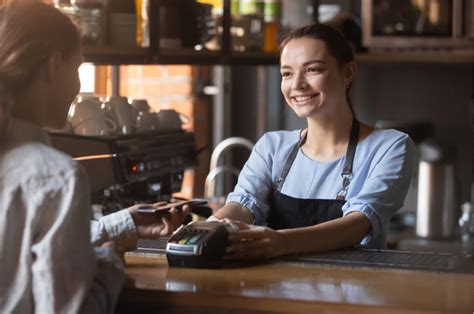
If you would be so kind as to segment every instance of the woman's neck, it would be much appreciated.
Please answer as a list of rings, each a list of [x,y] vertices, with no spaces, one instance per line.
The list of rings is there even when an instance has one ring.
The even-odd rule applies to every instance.
[[[345,154],[349,140],[353,117],[353,115],[349,108],[336,114],[308,118],[308,131],[306,141],[302,148],[305,154],[310,158],[321,161],[329,161],[337,159]]]
[[[43,108],[44,98],[40,88],[34,84],[24,92],[18,97],[15,100],[12,107],[12,113],[13,117],[26,121],[39,126],[43,126]]]

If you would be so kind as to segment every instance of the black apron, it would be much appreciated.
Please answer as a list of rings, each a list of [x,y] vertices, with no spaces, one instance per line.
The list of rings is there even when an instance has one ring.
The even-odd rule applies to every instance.
[[[350,138],[345,158],[345,162],[342,173],[342,187],[335,200],[329,199],[300,199],[288,196],[280,192],[286,178],[300,148],[304,143],[308,134],[306,131],[299,141],[292,150],[286,161],[280,177],[274,182],[273,189],[274,192],[270,201],[270,212],[268,222],[268,226],[273,229],[281,229],[305,227],[315,225],[327,221],[342,217],[342,207],[346,202],[345,197],[347,193],[348,186],[352,177],[352,169],[355,152],[358,140],[359,126],[359,122],[353,118],[352,124]]]

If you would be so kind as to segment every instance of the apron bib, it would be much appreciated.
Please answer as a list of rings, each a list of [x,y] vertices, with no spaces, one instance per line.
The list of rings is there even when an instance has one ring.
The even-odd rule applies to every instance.
[[[345,198],[350,181],[352,177],[352,169],[355,152],[358,140],[359,126],[359,122],[353,118],[352,124],[350,138],[345,158],[345,163],[341,175],[343,179],[342,187],[338,193],[336,199],[301,199],[288,196],[280,192],[286,178],[300,148],[304,143],[307,136],[307,132],[304,133],[299,141],[292,150],[286,161],[280,177],[274,183],[272,197],[270,201],[270,210],[268,222],[268,227],[276,230],[281,229],[307,227],[342,217],[342,207],[346,202]]]

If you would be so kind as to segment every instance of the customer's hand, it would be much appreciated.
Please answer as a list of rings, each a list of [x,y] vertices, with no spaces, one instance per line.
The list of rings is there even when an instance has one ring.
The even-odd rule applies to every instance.
[[[125,263],[124,254],[125,256],[125,250],[116,244],[116,242],[112,240],[104,242],[101,246],[102,248],[106,248],[114,251],[119,258],[121,259],[122,263]]]
[[[128,209],[133,219],[137,229],[138,238],[147,239],[155,239],[161,236],[169,235],[182,224],[186,217],[189,213],[190,209],[188,205],[183,206],[183,208],[179,210],[173,207],[170,211],[170,215],[166,217],[158,218],[151,214],[139,213],[137,209],[147,207],[157,207],[166,204],[165,201],[153,204],[143,204],[135,205],[129,208]]]
[[[271,228],[246,224],[241,222],[228,219],[224,219],[223,222],[231,224],[238,227],[237,231],[229,233],[228,238],[229,242],[230,242],[226,249],[226,254],[225,259],[233,260],[244,259],[261,259],[273,257],[283,254],[281,244],[283,240],[281,234]]]

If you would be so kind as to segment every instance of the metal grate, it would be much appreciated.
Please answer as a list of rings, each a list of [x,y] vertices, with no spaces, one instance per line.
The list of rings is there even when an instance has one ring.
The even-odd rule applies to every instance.
[[[417,252],[382,250],[360,249],[350,249],[323,253],[299,255],[284,257],[283,259],[288,261],[303,262],[332,265],[338,265],[360,267],[369,267],[390,268],[433,271],[469,273],[474,274],[474,260],[472,256],[457,255],[436,253]]]
[[[386,268],[441,272],[462,273],[474,275],[474,257],[471,255],[460,255],[437,253],[387,250],[362,249],[349,249],[320,253],[286,256],[278,258],[278,260],[301,263],[311,263],[325,265],[355,267]],[[134,252],[161,255],[166,254],[166,247],[169,237],[161,237],[160,239],[154,240],[138,240],[138,249]]]
[[[153,240],[149,240],[139,239],[137,245],[137,252],[148,253],[152,253],[165,254],[166,252],[166,247],[169,237],[160,237],[159,239]]]

